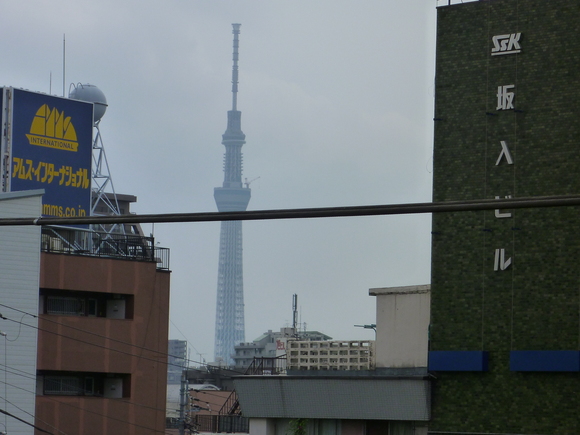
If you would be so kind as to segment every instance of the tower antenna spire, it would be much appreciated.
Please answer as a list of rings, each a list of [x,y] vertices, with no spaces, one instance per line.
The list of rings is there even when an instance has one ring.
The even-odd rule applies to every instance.
[[[239,41],[239,37],[241,24],[237,23],[232,24],[233,30],[232,32],[234,36],[233,43],[233,56],[232,79],[232,110],[235,111],[237,110],[237,103],[238,81],[238,61],[239,57],[238,55]]]

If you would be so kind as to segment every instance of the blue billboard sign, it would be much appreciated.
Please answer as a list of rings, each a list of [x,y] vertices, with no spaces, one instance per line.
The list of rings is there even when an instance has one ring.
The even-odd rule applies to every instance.
[[[11,111],[11,166],[10,191],[19,191],[43,188],[44,192],[42,216],[65,217],[90,216],[91,198],[91,172],[92,150],[93,104],[24,90],[11,89],[13,93]]]

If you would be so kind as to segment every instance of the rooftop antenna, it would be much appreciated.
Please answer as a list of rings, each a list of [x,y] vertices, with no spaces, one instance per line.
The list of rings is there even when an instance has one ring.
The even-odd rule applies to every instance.
[[[297,294],[293,294],[293,302],[292,306],[293,314],[293,321],[292,326],[294,335],[297,335],[298,312],[297,305]]]
[[[63,34],[63,75],[62,92],[62,96],[65,97],[65,86],[66,66],[66,45],[65,34]]]
[[[232,79],[232,110],[235,111],[237,110],[237,103],[238,81],[238,61],[239,57],[238,55],[239,41],[239,37],[241,24],[237,23],[233,24],[232,23],[234,39],[233,44],[233,56]]]

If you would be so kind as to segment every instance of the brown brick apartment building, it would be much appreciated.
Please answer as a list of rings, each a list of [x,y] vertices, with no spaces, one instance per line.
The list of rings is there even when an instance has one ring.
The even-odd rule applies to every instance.
[[[104,243],[101,239],[97,244],[84,243],[86,249],[71,250],[72,244],[61,244],[62,239],[70,240],[84,235],[82,231],[70,231],[64,236],[61,230],[43,229],[40,268],[40,284],[36,403],[36,426],[53,433],[96,434],[164,434],[165,414],[170,273],[150,239],[137,235],[123,235]]]

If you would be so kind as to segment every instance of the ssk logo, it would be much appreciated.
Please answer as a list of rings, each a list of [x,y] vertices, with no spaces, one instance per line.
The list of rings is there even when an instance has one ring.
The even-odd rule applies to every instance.
[[[515,54],[521,52],[521,47],[519,43],[519,40],[521,36],[521,32],[512,34],[496,35],[492,37],[493,47],[491,51],[492,56],[500,55]]]

